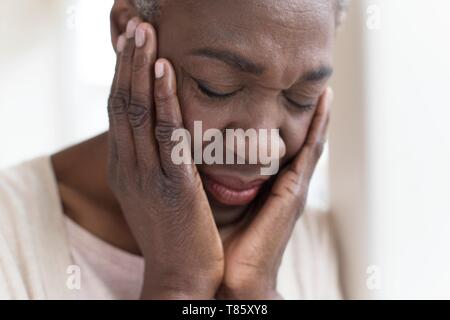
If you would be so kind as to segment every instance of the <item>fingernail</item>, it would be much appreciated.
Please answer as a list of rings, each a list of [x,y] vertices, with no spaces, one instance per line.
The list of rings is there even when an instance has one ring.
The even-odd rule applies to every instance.
[[[330,86],[328,89],[328,102],[331,103],[334,99],[334,92],[332,88]]]
[[[138,25],[137,21],[136,21],[133,19],[128,22],[126,30],[126,37],[129,39],[133,38],[135,34],[137,25]]]
[[[160,79],[163,78],[165,73],[164,64],[162,61],[157,61],[155,65],[155,77],[156,79]]]
[[[136,47],[140,48],[140,47],[144,46],[146,39],[145,29],[144,31],[143,29],[139,27],[136,29],[135,40]]]
[[[117,52],[119,53],[123,51],[125,47],[126,43],[126,38],[122,35],[120,36],[119,37],[117,43]]]

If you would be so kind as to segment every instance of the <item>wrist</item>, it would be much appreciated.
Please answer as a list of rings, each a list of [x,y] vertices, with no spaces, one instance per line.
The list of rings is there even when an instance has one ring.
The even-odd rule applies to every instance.
[[[146,300],[206,300],[213,299],[219,285],[220,281],[217,277],[201,275],[203,276],[166,272],[162,273],[148,271],[150,272],[145,272],[143,288],[141,294],[141,299]]]
[[[251,281],[232,281],[228,283],[226,282],[222,283],[216,295],[218,299],[225,300],[281,300],[283,299],[276,289],[276,283],[271,281],[267,282],[261,279],[257,280]]]
[[[238,290],[227,290],[219,289],[219,290],[216,296],[218,300],[284,300],[277,290],[267,290],[263,291],[251,290],[248,288],[244,289]]]

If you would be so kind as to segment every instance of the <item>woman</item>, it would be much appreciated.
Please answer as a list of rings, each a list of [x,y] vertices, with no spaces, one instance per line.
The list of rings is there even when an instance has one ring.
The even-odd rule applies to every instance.
[[[274,299],[285,297],[300,298],[339,298],[336,264],[330,233],[325,217],[304,212],[309,182],[324,145],[332,93],[326,86],[332,71],[332,53],[335,31],[343,11],[343,3],[337,0],[247,1],[116,0],[111,12],[111,37],[117,56],[117,65],[108,106],[110,131],[55,155],[34,160],[2,173],[0,180],[0,297],[22,299]],[[194,137],[196,123],[202,123],[202,134],[210,128],[222,133],[227,129],[277,129],[278,135],[270,144],[272,154],[277,154],[281,170],[274,176],[261,175],[262,162],[241,164],[174,163],[174,133],[183,127]]]

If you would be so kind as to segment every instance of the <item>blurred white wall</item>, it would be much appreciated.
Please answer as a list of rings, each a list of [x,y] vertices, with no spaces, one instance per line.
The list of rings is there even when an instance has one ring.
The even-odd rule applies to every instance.
[[[448,91],[450,84],[450,21],[448,17],[450,2],[445,0],[365,0],[354,1],[349,23],[340,36],[338,51],[338,69],[335,85],[337,93],[330,154],[331,170],[331,201],[343,254],[343,272],[347,295],[352,298],[370,297],[375,298],[450,298],[450,203],[447,198],[450,188],[450,105]]]
[[[1,0],[0,5],[0,71],[0,168],[12,165],[22,160],[53,152],[61,148],[99,133],[107,127],[106,101],[114,67],[114,54],[110,45],[109,26],[109,11],[113,0]]]
[[[370,230],[368,212],[369,206],[368,202],[369,188],[367,158],[367,111],[366,96],[368,89],[366,83],[366,65],[364,41],[365,34],[364,17],[362,1],[353,1],[348,14],[347,20],[338,34],[335,58],[335,75],[332,81],[332,86],[335,93],[335,100],[332,107],[332,118],[330,132],[330,184],[330,205],[337,233],[337,238],[340,250],[339,255],[342,281],[344,296],[350,298],[367,298],[369,293],[366,287],[366,269],[369,263],[368,236]]]
[[[48,145],[48,142],[54,143],[56,136],[55,132],[57,115],[54,108],[60,98],[55,90],[58,86],[58,68],[59,50],[58,41],[60,37],[56,22],[59,18],[57,6],[58,1],[20,1],[22,5],[17,5],[16,1],[0,1],[1,36],[0,47],[0,131],[1,137],[0,166],[6,165],[19,159],[40,151],[42,145]],[[41,6],[45,6],[47,10],[42,10]]]

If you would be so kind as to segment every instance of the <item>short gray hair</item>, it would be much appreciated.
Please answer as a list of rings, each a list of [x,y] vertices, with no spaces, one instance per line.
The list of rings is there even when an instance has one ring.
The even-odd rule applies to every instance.
[[[134,0],[139,13],[144,20],[149,21],[155,21],[159,14],[161,6],[160,0]],[[346,14],[350,0],[337,0],[337,10],[336,23],[338,26],[342,24],[345,19]]]
[[[159,14],[160,10],[160,0],[133,0],[135,1],[135,5],[141,17],[146,21],[152,21],[152,22],[156,19]]]

